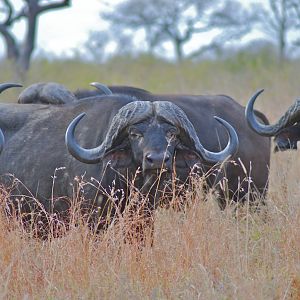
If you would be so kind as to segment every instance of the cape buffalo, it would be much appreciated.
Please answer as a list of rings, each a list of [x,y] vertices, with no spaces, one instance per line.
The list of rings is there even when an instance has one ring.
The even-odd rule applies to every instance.
[[[207,136],[203,140],[205,147],[214,151],[226,146],[226,135],[224,129],[217,125],[213,121],[212,116],[217,115],[227,120],[237,128],[239,139],[243,141],[238,152],[235,156],[236,165],[226,166],[226,174],[228,181],[229,195],[236,200],[241,200],[248,191],[248,187],[247,176],[251,176],[254,184],[259,192],[264,193],[266,190],[268,178],[268,169],[270,157],[270,139],[266,138],[261,138],[250,130],[246,123],[244,116],[244,108],[229,97],[224,95],[211,96],[171,95],[159,95],[153,94],[145,90],[133,87],[121,86],[108,86],[98,83],[90,84],[98,89],[94,91],[81,90],[74,93],[73,102],[92,100],[105,101],[110,99],[104,96],[113,94],[130,96],[131,101],[141,100],[146,101],[169,101],[181,107],[195,126],[199,137],[201,128],[211,128],[207,131]],[[43,98],[47,100],[42,103],[52,104],[59,103],[64,104],[64,93],[66,90],[66,98],[69,98],[70,93],[63,85],[57,85],[55,92]],[[31,86],[20,94],[19,100],[26,98],[35,103],[41,103],[40,99],[36,96],[41,92],[39,91],[32,93]],[[263,123],[268,124],[268,119],[261,113],[255,110],[255,114]],[[256,144],[261,143],[261,147],[257,149]],[[54,87],[56,85],[52,82],[50,86]],[[212,136],[216,137],[214,141],[210,138]],[[48,83],[42,83],[43,87]],[[208,122],[208,116],[212,121]]]
[[[300,107],[300,100],[296,100],[296,101],[293,105],[289,107],[285,114],[273,125],[262,124],[258,122],[253,114],[253,108],[255,101],[259,95],[264,91],[260,90],[252,96],[247,105],[246,112],[246,117],[249,125],[254,131],[263,136],[271,137],[274,136],[275,147],[274,148],[274,152],[283,151],[291,149],[297,149],[297,143],[300,139],[300,113],[299,115]]]
[[[245,127],[240,117],[242,108],[232,100],[224,96],[203,98],[201,102],[197,97],[165,96],[165,99],[145,101],[126,95],[113,95],[98,96],[62,105],[20,104],[0,104],[0,124],[7,139],[6,145],[0,158],[0,166],[1,182],[10,188],[11,197],[22,211],[31,212],[41,207],[48,212],[63,212],[69,208],[69,199],[76,194],[74,182],[80,181],[79,191],[84,197],[86,207],[100,211],[102,216],[115,213],[112,201],[120,201],[119,205],[124,209],[127,200],[128,182],[134,182],[134,186],[145,194],[149,193],[148,207],[150,211],[157,206],[158,193],[174,172],[174,165],[179,179],[185,181],[193,165],[197,163],[207,169],[236,153],[243,161],[251,159],[244,146],[238,151],[238,139],[232,126],[220,118],[213,116],[221,114],[224,119],[228,118],[240,127],[240,137],[243,142],[248,139],[255,139],[255,135]],[[239,168],[230,167],[225,171],[231,176],[243,176]],[[238,177],[229,178],[229,186],[235,186],[237,181]],[[254,182],[265,186],[260,179]],[[258,136],[257,141],[266,140]],[[39,203],[30,199],[37,198]],[[251,135],[244,137],[243,133]],[[65,132],[67,148],[65,143]]]

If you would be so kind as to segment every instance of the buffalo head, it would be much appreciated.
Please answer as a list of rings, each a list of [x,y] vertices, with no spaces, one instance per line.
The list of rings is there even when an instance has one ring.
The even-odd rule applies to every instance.
[[[71,92],[62,85],[54,82],[40,82],[31,85],[21,92],[18,99],[18,103],[23,104],[35,103],[36,104],[48,104],[57,105],[68,104],[73,102],[77,100],[73,93]]]
[[[135,169],[139,168],[142,172],[143,176],[143,189],[149,192],[151,184],[153,186],[153,177],[163,170],[167,174],[172,174],[173,169],[175,152],[179,149],[203,161],[214,164],[223,161],[235,153],[238,148],[238,138],[236,132],[230,124],[219,118],[215,117],[226,129],[229,135],[229,141],[225,149],[217,153],[211,152],[204,148],[199,139],[193,125],[189,120],[185,113],[176,105],[167,101],[135,101],[123,106],[113,118],[103,141],[98,147],[91,149],[85,149],[78,145],[74,136],[75,129],[80,120],[84,117],[84,113],[76,117],[70,124],[66,132],[65,139],[66,144],[69,151],[75,158],[84,163],[93,164],[106,161],[108,156],[111,161],[111,163],[115,169]]]
[[[274,152],[280,151],[284,151],[290,149],[297,149],[297,143],[300,139],[300,124],[298,123],[300,120],[300,100],[297,100],[293,105],[289,107],[285,114],[273,125],[268,125],[262,124],[257,120],[253,111],[253,107],[256,99],[264,90],[260,90],[253,95],[250,99],[247,105],[246,110],[246,117],[249,125],[254,131],[263,136],[274,136],[274,140],[275,144]]]
[[[39,82],[31,85],[25,89],[21,92],[18,98],[18,103],[23,104],[31,104],[62,105],[69,104],[77,101],[77,95],[80,98],[104,94],[107,95],[111,95],[112,91],[105,85],[97,82],[92,82],[90,85],[96,88],[99,91],[78,91],[76,95],[70,91],[64,86],[60,84],[53,82]]]
[[[275,145],[274,150],[274,152],[289,150],[289,149],[293,150],[297,150],[297,144],[300,139],[300,123],[297,123],[289,127],[282,129],[279,133],[275,135],[274,140]]]

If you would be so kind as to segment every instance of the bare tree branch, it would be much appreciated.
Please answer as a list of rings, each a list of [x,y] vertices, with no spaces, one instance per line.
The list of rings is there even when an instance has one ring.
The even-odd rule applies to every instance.
[[[296,16],[297,10],[294,11],[293,7],[299,7],[299,1],[291,0],[268,0],[269,7],[269,11],[263,8],[260,10],[264,13],[259,14],[259,18],[258,22],[261,26],[261,30],[267,34],[277,45],[279,57],[280,61],[281,60],[285,59],[287,51],[288,43],[288,37],[289,33],[297,27],[297,18]]]
[[[171,42],[174,46],[174,53],[178,60],[182,59],[184,54],[183,47],[196,33],[207,31],[206,24],[202,25],[200,21],[205,20],[207,15],[217,0],[205,1],[207,0],[154,0],[150,1],[144,0],[128,0],[122,2],[116,6],[113,12],[109,13],[101,13],[102,17],[110,23],[112,28],[116,28],[118,32],[130,29],[133,33],[143,29],[149,49],[159,46],[166,42]]]
[[[19,55],[19,52],[17,44],[15,39],[12,34],[8,31],[7,27],[2,24],[0,24],[0,32],[2,35],[6,43],[6,46],[7,58],[10,59],[16,60]]]
[[[29,68],[31,57],[35,47],[36,36],[37,32],[37,21],[38,15],[44,12],[65,7],[70,6],[72,0],[65,0],[57,2],[51,1],[45,4],[40,4],[45,1],[35,0],[23,0],[23,5],[21,9],[16,12],[12,0],[3,0],[6,16],[4,21],[0,26],[0,34],[2,35],[6,45],[7,58],[13,60],[19,71],[19,73],[24,74]],[[18,43],[18,39],[11,33],[10,29],[14,23],[23,18],[24,18],[27,24],[25,34],[21,43]]]
[[[47,11],[50,10],[57,9],[65,7],[70,6],[71,2],[70,0],[62,0],[64,1],[54,3],[46,4],[48,5],[39,6],[38,13],[42,13]]]
[[[294,11],[296,15],[297,21],[296,28],[300,28],[300,3],[296,0],[291,3],[293,4],[291,4]]]
[[[10,23],[7,25],[11,25],[22,18],[27,16],[26,12],[26,8],[24,6],[21,10],[12,17],[11,16]]]

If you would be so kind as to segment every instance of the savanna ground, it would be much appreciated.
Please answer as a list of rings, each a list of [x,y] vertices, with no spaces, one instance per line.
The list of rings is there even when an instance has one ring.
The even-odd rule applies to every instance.
[[[147,244],[141,252],[135,243],[124,243],[122,231],[116,226],[98,236],[91,233],[85,224],[74,226],[62,237],[43,241],[30,237],[14,219],[7,220],[3,214],[0,219],[0,297],[14,299],[300,299],[300,186],[299,182],[300,156],[299,152],[272,153],[270,175],[270,185],[264,213],[250,212],[249,207],[230,207],[220,212],[212,193],[204,197],[200,184],[196,187],[189,206],[185,212],[161,209],[155,215],[154,245]],[[300,62],[289,62],[279,66],[266,54],[255,57],[243,55],[221,62],[208,61],[200,63],[186,62],[179,66],[145,57],[134,60],[119,58],[102,65],[93,65],[70,61],[53,62],[41,61],[34,63],[25,85],[39,81],[54,81],[62,83],[72,90],[87,87],[89,82],[98,81],[107,84],[120,84],[137,86],[158,93],[221,94],[228,94],[244,105],[256,89],[265,88],[265,92],[257,102],[256,107],[264,111],[271,122],[278,118],[300,93]],[[0,82],[8,81],[11,77],[10,68],[4,63],[1,67]],[[10,91],[0,96],[2,100],[15,99],[16,91]],[[6,200],[3,193],[2,203]]]

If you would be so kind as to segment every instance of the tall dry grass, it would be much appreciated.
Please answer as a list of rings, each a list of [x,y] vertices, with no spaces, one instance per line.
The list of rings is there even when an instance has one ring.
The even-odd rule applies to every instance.
[[[200,184],[194,186],[195,193],[188,194],[186,200],[191,204],[183,211],[159,208],[154,217],[155,230],[152,247],[150,233],[146,234],[148,241],[142,249],[133,239],[132,243],[124,241],[124,229],[130,228],[130,222],[135,221],[126,217],[100,234],[94,234],[84,221],[78,222],[79,217],[60,238],[49,238],[45,240],[35,239],[13,218],[7,219],[2,213],[0,221],[0,271],[1,277],[0,294],[2,298],[69,299],[240,299],[298,299],[300,295],[300,271],[299,267],[300,229],[299,188],[294,173],[300,165],[296,154],[280,154],[281,158],[272,160],[271,184],[266,206],[259,212],[252,212],[246,203],[244,206],[234,205],[227,207],[223,212],[218,208],[215,193],[203,194]]]
[[[200,186],[195,188],[196,196],[192,193],[187,199],[190,203],[186,210],[160,209],[156,212],[154,222],[155,227],[153,247],[149,241],[141,251],[136,243],[125,243],[122,228],[113,225],[99,235],[93,234],[84,222],[74,224],[62,237],[43,240],[32,238],[14,218],[7,219],[2,213],[0,219],[0,297],[4,299],[300,299],[300,186],[299,182],[300,158],[299,152],[286,152],[272,155],[270,174],[270,186],[263,212],[252,212],[247,205],[227,207],[224,211],[219,210],[214,193],[203,194]],[[91,81],[139,86],[155,92],[161,92],[205,94],[221,93],[230,95],[243,104],[256,89],[266,86],[267,90],[257,103],[257,107],[264,110],[272,122],[299,96],[299,64],[289,64],[279,67],[271,65],[237,65],[233,62],[222,63],[208,62],[196,65],[188,62],[179,67],[154,61],[136,61],[133,65],[121,60],[101,66],[88,66],[72,62],[50,63],[36,63],[27,82],[46,80],[58,81],[65,84],[71,89],[84,86]],[[6,199],[3,192],[2,205]],[[3,95],[2,99],[6,100],[8,96]],[[12,92],[11,99],[15,97]]]

